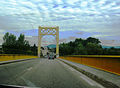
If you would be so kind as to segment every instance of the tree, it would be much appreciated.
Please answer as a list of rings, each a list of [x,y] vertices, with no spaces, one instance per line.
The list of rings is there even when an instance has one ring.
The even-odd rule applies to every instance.
[[[88,55],[86,54],[91,55],[103,55],[101,54],[108,55],[120,55],[120,49],[113,48],[113,47],[109,49],[106,49],[102,48],[101,44],[100,46],[100,40],[95,38],[90,37],[86,39],[84,39],[78,38],[74,40],[76,41],[71,41],[67,43],[63,43],[59,45],[60,49],[59,48],[60,52],[60,55],[75,55],[73,54],[78,55]]]
[[[108,54],[113,55],[120,55],[120,50],[113,47],[112,47],[108,49]]]
[[[86,49],[88,53],[88,54],[93,55],[97,55],[102,54],[102,49],[101,45],[94,43],[89,42],[88,44],[87,42]]]
[[[16,36],[12,34],[9,34],[8,32],[4,35],[3,39],[4,43],[2,45],[4,53],[5,52],[8,54],[13,54],[17,51],[13,48],[16,46]]]
[[[30,49],[30,45],[28,41],[26,40],[25,39],[25,35],[24,34],[20,34],[19,38],[18,36],[17,45],[17,50],[19,54],[30,54],[31,53]]]
[[[86,39],[86,44],[89,42],[93,43],[98,44],[100,43],[99,39],[94,38],[90,37]]]
[[[76,45],[74,41],[71,41],[67,43],[67,45],[69,48],[69,53],[67,54],[71,55],[75,53],[73,52],[75,49],[75,47]]]
[[[9,34],[8,32],[4,35],[3,40],[5,45],[11,45],[16,43],[16,36],[12,35],[14,34]]]
[[[19,35],[18,40],[16,40],[16,36],[12,34],[7,32],[4,36],[3,38],[4,42],[2,45],[3,49],[3,51],[7,54],[30,54],[31,53],[30,49],[30,45],[28,41],[24,39],[26,38],[25,37],[24,34],[20,34],[20,37]]]
[[[74,43],[76,44],[74,45],[78,45],[80,43],[84,45],[84,41],[86,41],[80,38],[76,38],[78,39],[75,39]]]
[[[77,55],[86,55],[87,53],[87,52],[85,48],[82,43],[79,43],[75,49],[74,53]]]
[[[27,43],[29,42],[25,41],[25,37],[24,34],[20,34],[19,38],[18,36],[17,44],[20,46],[24,46],[26,42]]]
[[[60,49],[60,55],[69,55],[70,53],[70,46],[67,44],[63,43],[59,45]]]
[[[9,44],[9,33],[8,32],[4,35],[3,39],[4,43],[2,44],[6,45]]]
[[[35,43],[32,47],[31,45],[31,50],[33,55],[37,55],[37,47]]]

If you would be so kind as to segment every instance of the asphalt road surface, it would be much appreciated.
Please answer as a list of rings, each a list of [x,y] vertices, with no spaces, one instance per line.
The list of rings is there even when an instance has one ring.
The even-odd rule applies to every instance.
[[[43,59],[33,59],[35,60],[30,60],[24,61],[13,63],[2,65],[0,65],[0,84],[11,85],[16,85],[30,87],[36,88],[34,87],[43,88],[104,88],[101,85],[90,79],[84,75],[80,73],[71,67],[65,64],[57,59],[53,60]]]

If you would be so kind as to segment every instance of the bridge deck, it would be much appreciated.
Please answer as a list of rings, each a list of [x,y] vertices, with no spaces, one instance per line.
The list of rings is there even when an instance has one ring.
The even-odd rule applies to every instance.
[[[76,71],[76,70],[60,61],[56,59],[55,60],[41,59],[35,59],[31,60],[25,61],[13,63],[10,64],[0,65],[0,83],[3,84],[15,85],[24,86],[38,87],[43,88],[98,88],[102,87],[101,85],[90,79],[84,75]]]

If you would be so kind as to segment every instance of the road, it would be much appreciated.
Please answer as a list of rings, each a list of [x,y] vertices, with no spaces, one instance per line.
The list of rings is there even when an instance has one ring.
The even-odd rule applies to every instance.
[[[48,88],[103,88],[102,86],[92,80],[88,78],[71,67],[56,59],[55,60],[41,59],[33,59],[35,60],[30,60],[18,62],[9,64],[1,65],[0,66],[0,84],[13,85],[25,86],[29,87]]]

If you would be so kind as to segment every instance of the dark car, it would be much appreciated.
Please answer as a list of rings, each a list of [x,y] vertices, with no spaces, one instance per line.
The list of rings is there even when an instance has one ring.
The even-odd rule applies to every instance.
[[[50,54],[48,57],[48,59],[54,59],[56,57],[54,55]]]

